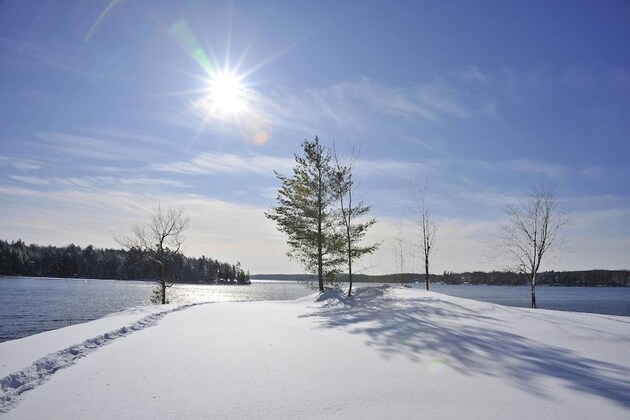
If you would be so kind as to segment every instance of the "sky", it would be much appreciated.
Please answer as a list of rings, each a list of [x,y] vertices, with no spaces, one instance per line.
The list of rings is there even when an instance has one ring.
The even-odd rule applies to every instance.
[[[542,270],[630,269],[630,3],[624,1],[218,1],[103,0],[71,1],[0,1],[0,238],[41,244],[119,247],[113,238],[128,233],[133,224],[147,221],[155,205],[181,207],[191,219],[183,253],[240,263],[252,273],[298,273],[302,267],[286,258],[286,239],[264,215],[274,204],[279,183],[273,171],[289,175],[302,141],[316,137],[341,153],[357,148],[356,176],[360,181],[359,194],[377,220],[366,240],[382,242],[379,251],[357,264],[363,273],[394,273],[400,271],[395,238],[404,239],[404,271],[422,271],[410,184],[427,181],[427,196],[439,233],[430,272],[505,269],[505,262],[492,258],[488,243],[505,217],[504,205],[515,202],[543,179],[551,182],[571,215],[564,248],[542,263]]]

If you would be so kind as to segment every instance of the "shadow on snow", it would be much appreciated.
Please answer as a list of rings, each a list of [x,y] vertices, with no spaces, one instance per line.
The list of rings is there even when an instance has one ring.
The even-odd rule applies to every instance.
[[[547,397],[543,383],[544,379],[556,379],[562,381],[568,388],[609,399],[630,409],[630,369],[617,365],[583,357],[570,350],[531,340],[519,335],[505,331],[507,324],[499,319],[487,316],[478,311],[431,296],[427,296],[403,299],[392,296],[391,289],[386,286],[358,289],[354,297],[348,298],[341,291],[329,290],[317,299],[323,304],[302,317],[316,318],[322,328],[346,328],[350,333],[366,335],[368,345],[376,347],[386,358],[401,354],[416,362],[423,357],[439,358],[451,367],[466,375],[484,375],[509,378],[520,388],[543,398]]]

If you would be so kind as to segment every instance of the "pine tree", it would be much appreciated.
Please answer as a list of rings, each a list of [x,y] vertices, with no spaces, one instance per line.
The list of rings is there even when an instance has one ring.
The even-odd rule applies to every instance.
[[[287,255],[303,264],[307,271],[317,273],[319,290],[324,291],[324,278],[333,279],[343,261],[343,236],[338,230],[333,206],[337,199],[336,189],[334,187],[334,168],[331,162],[331,154],[319,141],[317,136],[314,141],[305,140],[302,144],[303,156],[295,155],[296,164],[293,169],[293,175],[289,177],[276,173],[277,178],[281,181],[282,185],[278,192],[277,199],[278,205],[266,213],[266,217],[276,222],[279,230],[285,233],[290,250]]]

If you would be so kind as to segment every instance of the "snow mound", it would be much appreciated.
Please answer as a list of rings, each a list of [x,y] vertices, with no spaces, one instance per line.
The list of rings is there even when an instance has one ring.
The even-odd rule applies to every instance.
[[[346,292],[341,289],[327,289],[317,297],[316,302],[323,302],[327,305],[341,304],[346,305],[366,304],[369,302],[377,301],[390,292],[391,286],[387,285],[382,285],[378,286],[366,287],[357,288],[352,296],[348,297]]]
[[[337,302],[346,303],[347,299],[346,293],[340,289],[335,289],[329,288],[331,289],[327,289],[316,298],[315,302],[323,302],[330,303]]]
[[[180,306],[164,311],[153,313],[133,323],[103,334],[88,339],[79,344],[74,345],[41,358],[22,370],[10,374],[0,379],[0,414],[8,412],[17,402],[19,397],[23,392],[31,390],[47,381],[56,371],[74,365],[77,360],[86,356],[101,347],[117,339],[128,335],[132,333],[152,326],[169,313],[182,310],[198,304],[189,304]]]

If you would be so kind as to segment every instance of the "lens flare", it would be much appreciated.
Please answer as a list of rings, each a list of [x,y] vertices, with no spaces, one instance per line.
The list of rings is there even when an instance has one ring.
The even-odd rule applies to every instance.
[[[440,376],[446,370],[447,366],[444,361],[440,359],[436,359],[430,364],[428,369],[430,374],[434,376]]]
[[[173,35],[190,55],[203,69],[207,74],[211,74],[216,70],[212,60],[208,56],[205,51],[201,46],[187,22],[184,20],[180,19],[171,26],[170,30]]]

